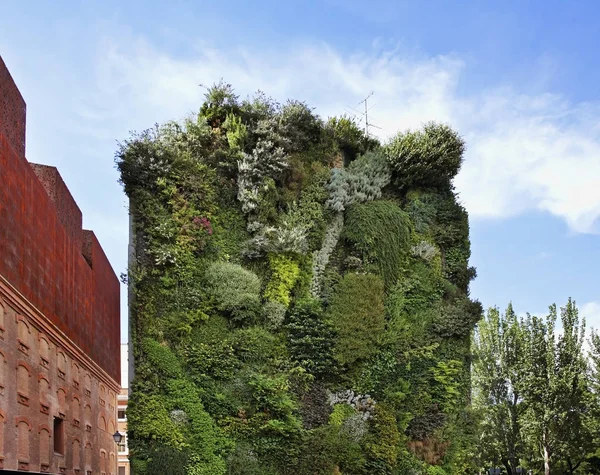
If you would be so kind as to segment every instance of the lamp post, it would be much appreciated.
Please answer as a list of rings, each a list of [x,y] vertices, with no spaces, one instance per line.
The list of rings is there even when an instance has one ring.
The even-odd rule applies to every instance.
[[[113,438],[116,444],[119,444],[121,441],[123,437],[123,436],[118,430],[113,434]]]

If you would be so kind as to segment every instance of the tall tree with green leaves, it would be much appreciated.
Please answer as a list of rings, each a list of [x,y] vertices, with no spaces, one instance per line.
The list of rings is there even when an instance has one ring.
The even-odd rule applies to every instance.
[[[587,439],[586,440],[587,454],[585,468],[589,474],[600,474],[600,335],[596,330],[592,329],[589,341],[588,366],[588,400],[589,408],[586,419]]]
[[[525,409],[522,417],[524,434],[531,450],[537,451],[542,462],[545,475],[550,475],[555,465],[560,461],[567,461],[571,474],[583,460],[585,456],[579,448],[586,437],[585,415],[587,411],[587,400],[586,363],[582,349],[585,331],[585,323],[580,321],[575,304],[570,298],[567,305],[561,309],[562,332],[556,336],[557,305],[551,305],[549,314],[545,319],[529,316],[524,322],[523,378],[520,384],[525,404]]]
[[[479,324],[474,336],[474,357],[473,374],[475,391],[473,403],[480,415],[480,456],[483,462],[502,463],[510,475],[516,472],[522,447],[519,418],[522,407],[522,397],[520,391],[523,365],[523,336],[521,328],[511,305],[509,305],[504,315],[496,308],[490,309],[485,317]]]

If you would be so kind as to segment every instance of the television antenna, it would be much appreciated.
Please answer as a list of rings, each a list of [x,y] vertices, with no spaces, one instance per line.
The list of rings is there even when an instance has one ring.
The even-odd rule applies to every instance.
[[[369,128],[373,127],[382,130],[382,128],[372,123],[369,123],[368,114],[370,110],[374,108],[376,104],[375,104],[370,107],[368,105],[368,100],[374,95],[374,91],[371,91],[366,98],[359,102],[354,108],[348,107],[346,108],[354,117],[358,119],[359,124],[364,120],[365,133],[369,138],[370,134]],[[364,104],[364,113],[356,108]]]

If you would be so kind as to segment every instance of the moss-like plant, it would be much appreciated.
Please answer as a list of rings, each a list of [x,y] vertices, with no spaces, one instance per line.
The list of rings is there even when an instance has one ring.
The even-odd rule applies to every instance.
[[[337,286],[328,310],[328,314],[337,333],[337,339],[335,345],[335,356],[342,365],[351,365],[358,360],[365,360],[372,354],[376,352],[378,341],[385,327],[384,288],[383,281],[379,276],[371,274],[350,274],[345,275]]]
[[[407,256],[410,252],[410,246],[411,224],[408,215],[394,202],[381,200],[351,206],[346,213],[346,222],[342,236],[354,246],[364,256],[364,260],[376,264],[379,272],[383,277],[387,288],[393,286],[396,282]]]

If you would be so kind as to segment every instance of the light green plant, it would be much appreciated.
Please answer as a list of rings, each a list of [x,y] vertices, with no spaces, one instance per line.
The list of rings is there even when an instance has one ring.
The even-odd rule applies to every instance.
[[[271,278],[265,289],[264,298],[270,301],[280,303],[287,307],[290,305],[290,294],[300,274],[300,270],[298,262],[291,257],[281,254],[270,254],[268,258],[271,271]]]

